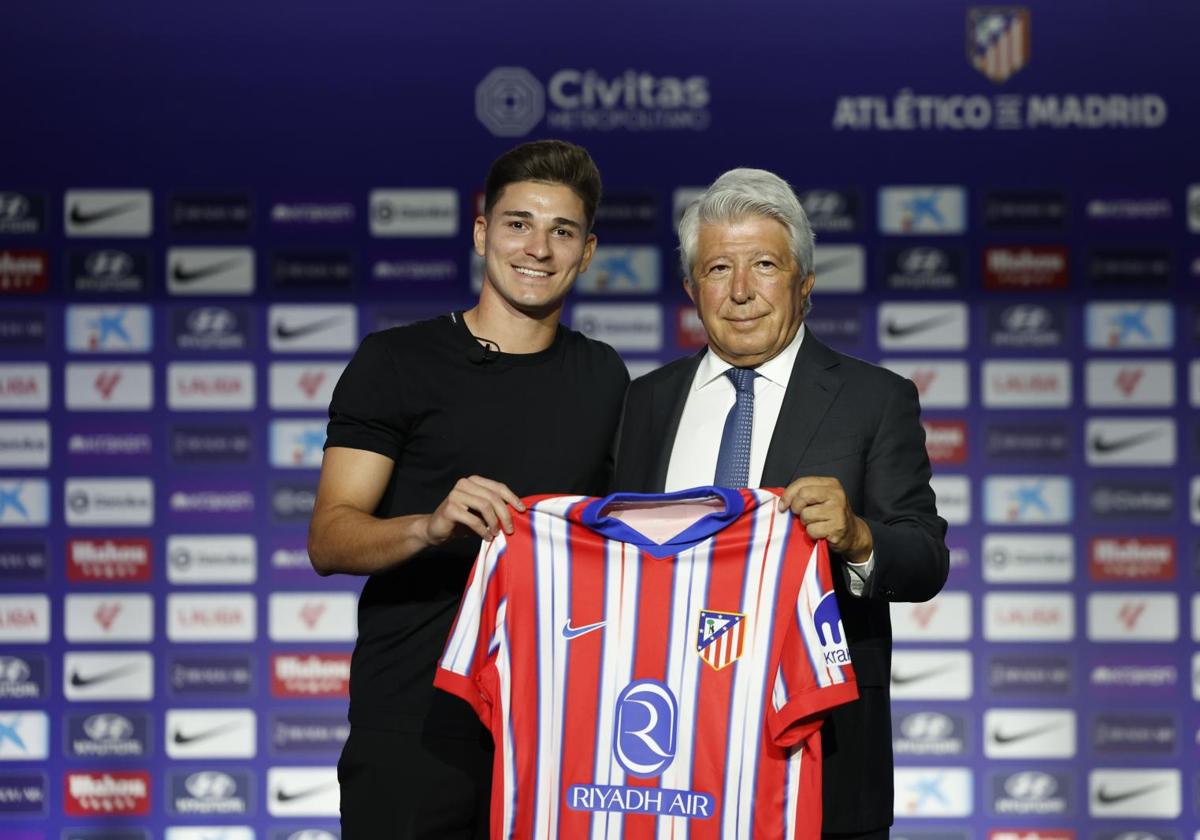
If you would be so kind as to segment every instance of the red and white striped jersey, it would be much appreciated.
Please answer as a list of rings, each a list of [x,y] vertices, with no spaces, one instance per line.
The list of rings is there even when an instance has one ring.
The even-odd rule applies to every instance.
[[[472,704],[496,742],[491,809],[491,838],[562,838],[817,838],[821,822],[820,724],[824,711],[858,697],[834,592],[826,544],[811,541],[795,516],[779,509],[776,492],[705,487],[664,495],[616,494],[605,498],[542,496],[527,498],[527,514],[514,514],[514,534],[482,545],[434,683]],[[646,526],[646,515],[661,511],[674,536]],[[692,512],[707,498],[707,512]]]

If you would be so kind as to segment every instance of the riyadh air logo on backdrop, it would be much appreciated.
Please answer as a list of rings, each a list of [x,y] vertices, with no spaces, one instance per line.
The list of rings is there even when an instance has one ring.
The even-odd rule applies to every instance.
[[[578,276],[575,288],[580,292],[601,295],[632,294],[652,294],[658,292],[660,287],[659,250],[652,246],[602,246],[597,247],[588,269]]]
[[[967,221],[966,190],[959,186],[892,186],[881,188],[878,197],[879,228],[881,233],[897,235],[947,235],[965,233]]]
[[[0,480],[0,528],[46,527],[49,523],[49,485],[47,480],[40,478],[7,478]]]
[[[66,311],[66,343],[68,351],[74,353],[142,353],[151,351],[153,329],[150,307],[142,305],[110,306],[70,305]]]
[[[993,82],[999,84],[1004,82],[1028,64],[1030,58],[1031,42],[1030,38],[1031,18],[1029,10],[1022,7],[1008,6],[1004,7],[975,7],[967,9],[966,26],[966,51],[968,60],[973,67]]]
[[[1073,484],[1071,478],[1064,476],[1029,475],[1025,476],[987,476],[984,481],[984,520],[989,524],[1069,524],[1073,515]]]
[[[1181,815],[1183,794],[1181,772],[1176,769],[1148,769],[1096,768],[1088,774],[1089,799],[1088,812],[1090,817],[1105,818],[1113,817],[1128,818],[1175,819]]]
[[[894,809],[897,817],[960,818],[970,816],[973,809],[974,778],[971,769],[959,767],[896,767],[894,775]]]
[[[1100,350],[1163,350],[1172,348],[1175,344],[1173,305],[1165,301],[1138,301],[1120,302],[1088,302],[1086,309],[1086,341],[1089,349]]]
[[[89,190],[77,189],[66,191],[63,204],[65,233],[71,237],[148,237],[152,230],[152,196],[149,190]]]
[[[658,777],[673,763],[677,747],[678,701],[665,684],[650,678],[628,683],[618,696],[613,714],[613,754],[628,776],[645,779]],[[676,790],[665,787],[650,788],[620,785],[576,784],[567,789],[566,799],[568,808],[579,811],[641,814],[705,819],[714,815],[714,799],[709,793],[687,790]]]
[[[709,80],[704,76],[660,76],[632,69],[610,75],[595,69],[564,68],[555,71],[545,84],[524,67],[495,67],[478,84],[475,91],[475,113],[478,120],[494,135],[500,137],[523,137],[544,121],[548,129],[563,131],[705,131],[711,123]]]

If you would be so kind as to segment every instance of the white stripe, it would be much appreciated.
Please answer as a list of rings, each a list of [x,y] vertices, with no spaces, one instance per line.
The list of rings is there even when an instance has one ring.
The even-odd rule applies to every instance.
[[[712,540],[706,541],[676,558],[674,594],[671,610],[671,634],[667,665],[667,684],[678,700],[679,714],[675,759],[660,778],[661,787],[676,790],[691,790],[692,769],[699,716],[697,712],[697,693],[702,661],[696,650],[699,612],[703,607],[711,566]],[[689,819],[683,817],[659,817],[657,821],[657,840],[688,840]]]
[[[796,832],[796,820],[799,804],[799,794],[800,780],[802,772],[803,744],[793,746],[787,759],[785,809],[785,840],[795,840]]]
[[[469,673],[473,658],[488,587],[500,556],[504,553],[506,543],[502,531],[485,551],[483,563],[476,562],[471,580],[462,600],[458,622],[451,637],[448,641],[442,663],[442,668],[464,676]]]
[[[825,594],[821,590],[819,574],[818,549],[814,546],[807,565],[800,595],[797,602],[797,619],[804,644],[817,685],[823,687],[845,682],[846,678],[842,668],[837,665],[831,666],[825,665],[819,634],[813,616],[814,612]]]
[[[511,661],[509,641],[506,627],[502,627],[497,657],[497,668],[500,696],[502,730],[498,738],[502,752],[505,797],[503,801],[502,820],[504,838],[512,838],[515,830],[515,804],[518,794],[512,738],[512,726],[510,706],[512,701],[511,682]]]
[[[600,690],[598,699],[596,743],[595,785],[620,784],[623,775],[613,759],[612,745],[614,726],[614,706],[617,695],[629,680],[621,673],[628,671],[628,656],[622,663],[621,625],[624,606],[621,595],[621,588],[623,544],[615,541],[607,541],[605,545],[606,561],[605,605],[605,621],[601,669]],[[608,815],[597,811],[592,818],[591,837],[596,838],[608,838]]]

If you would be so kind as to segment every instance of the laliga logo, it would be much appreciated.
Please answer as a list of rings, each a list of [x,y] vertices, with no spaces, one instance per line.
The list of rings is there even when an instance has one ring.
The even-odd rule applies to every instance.
[[[617,698],[614,734],[614,747],[619,762],[630,775],[642,778],[658,776],[671,764],[675,755],[676,741],[677,702],[668,688],[658,681],[646,679],[630,682]]]

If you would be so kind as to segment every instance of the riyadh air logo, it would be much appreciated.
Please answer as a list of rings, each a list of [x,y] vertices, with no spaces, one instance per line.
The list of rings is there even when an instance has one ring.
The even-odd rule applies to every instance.
[[[675,757],[678,708],[676,699],[667,686],[655,680],[646,679],[629,683],[617,698],[615,714],[614,739],[614,750],[621,766],[632,776],[643,778],[659,776],[671,763]]]
[[[973,67],[993,82],[999,84],[1004,82],[1027,65],[1030,58],[1031,41],[1030,36],[1031,20],[1030,11],[1022,7],[976,7],[968,9],[966,20],[966,46],[967,58]]]
[[[715,670],[720,670],[738,659],[743,654],[745,615],[740,613],[723,612],[708,610],[700,610],[698,629],[697,652],[706,663]]]
[[[542,84],[529,71],[519,67],[499,67],[492,70],[477,86],[475,96],[475,113],[480,122],[497,137],[519,137],[527,134],[543,119],[545,94]]]

